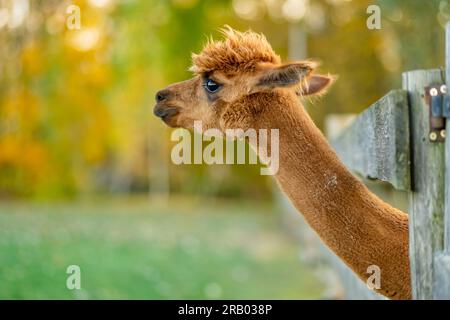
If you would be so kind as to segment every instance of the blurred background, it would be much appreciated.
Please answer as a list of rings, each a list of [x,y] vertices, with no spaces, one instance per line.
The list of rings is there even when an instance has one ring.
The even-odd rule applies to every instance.
[[[276,51],[286,60],[313,58],[322,61],[321,72],[339,75],[339,79],[327,95],[319,100],[306,102],[308,111],[320,128],[330,113],[359,113],[391,89],[401,88],[401,72],[415,69],[439,68],[444,62],[444,25],[450,18],[450,0],[233,0],[215,1],[193,0],[94,0],[76,1],[0,0],[0,298],[78,298],[83,299],[124,298],[156,299],[173,298],[288,298],[329,298],[326,288],[327,277],[299,257],[299,249],[293,236],[283,227],[276,185],[270,177],[260,176],[258,165],[173,165],[170,160],[170,129],[152,115],[155,92],[171,83],[189,78],[190,54],[201,50],[207,36],[221,37],[217,29],[227,24],[239,30],[251,29],[265,34]],[[68,290],[65,285],[67,265],[80,265],[82,290]],[[366,8],[371,4],[380,6],[382,22],[380,30],[368,30]],[[80,7],[81,29],[68,29],[69,5]]]

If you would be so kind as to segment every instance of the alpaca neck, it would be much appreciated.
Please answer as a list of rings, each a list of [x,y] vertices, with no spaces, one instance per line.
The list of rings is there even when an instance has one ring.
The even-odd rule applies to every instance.
[[[369,191],[364,184],[351,174],[341,162],[320,131],[315,125],[294,94],[281,91],[275,94],[267,94],[266,107],[254,123],[255,129],[279,129],[279,169],[275,176],[279,184],[294,205],[304,216],[306,220],[327,245],[333,251],[365,281],[371,274],[367,271],[370,265],[378,266],[381,271],[381,293],[394,298],[410,298],[410,290],[408,247],[408,219],[406,214],[388,205]]]

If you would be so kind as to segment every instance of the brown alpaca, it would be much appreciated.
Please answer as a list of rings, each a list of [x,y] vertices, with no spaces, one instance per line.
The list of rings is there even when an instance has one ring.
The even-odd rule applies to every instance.
[[[384,202],[368,190],[365,185],[347,170],[302,106],[299,97],[323,93],[332,81],[331,77],[312,73],[316,65],[311,61],[302,61],[283,65],[263,35],[250,32],[241,33],[228,28],[223,31],[225,39],[219,42],[210,41],[199,55],[194,53],[192,71],[196,74],[192,79],[172,85],[157,93],[154,113],[170,126],[192,128],[194,121],[202,121],[204,129],[217,128],[223,132],[227,129],[279,129],[279,146],[280,150],[279,169],[275,176],[282,189],[325,243],[332,250],[365,282],[371,274],[367,272],[369,266],[376,265],[381,269],[381,287],[378,292],[392,299],[411,299],[411,291],[408,249],[408,216]]]

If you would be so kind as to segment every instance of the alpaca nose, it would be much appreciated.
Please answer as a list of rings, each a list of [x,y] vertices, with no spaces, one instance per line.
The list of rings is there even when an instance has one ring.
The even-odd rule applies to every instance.
[[[169,91],[167,90],[161,90],[157,92],[155,98],[156,102],[158,103],[163,101],[166,100],[169,94]]]

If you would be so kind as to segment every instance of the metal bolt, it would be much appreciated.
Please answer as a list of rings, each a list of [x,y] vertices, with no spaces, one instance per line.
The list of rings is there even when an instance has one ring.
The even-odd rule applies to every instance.
[[[445,138],[446,134],[446,130],[444,129],[442,130],[440,130],[440,136],[443,138]]]
[[[437,140],[437,136],[436,132],[431,132],[429,135],[429,139],[432,141],[436,141]]]
[[[429,92],[431,96],[437,96],[438,94],[438,90],[435,88],[431,88]]]
[[[447,88],[445,84],[443,85],[441,85],[440,89],[441,93],[445,94],[447,92]]]

